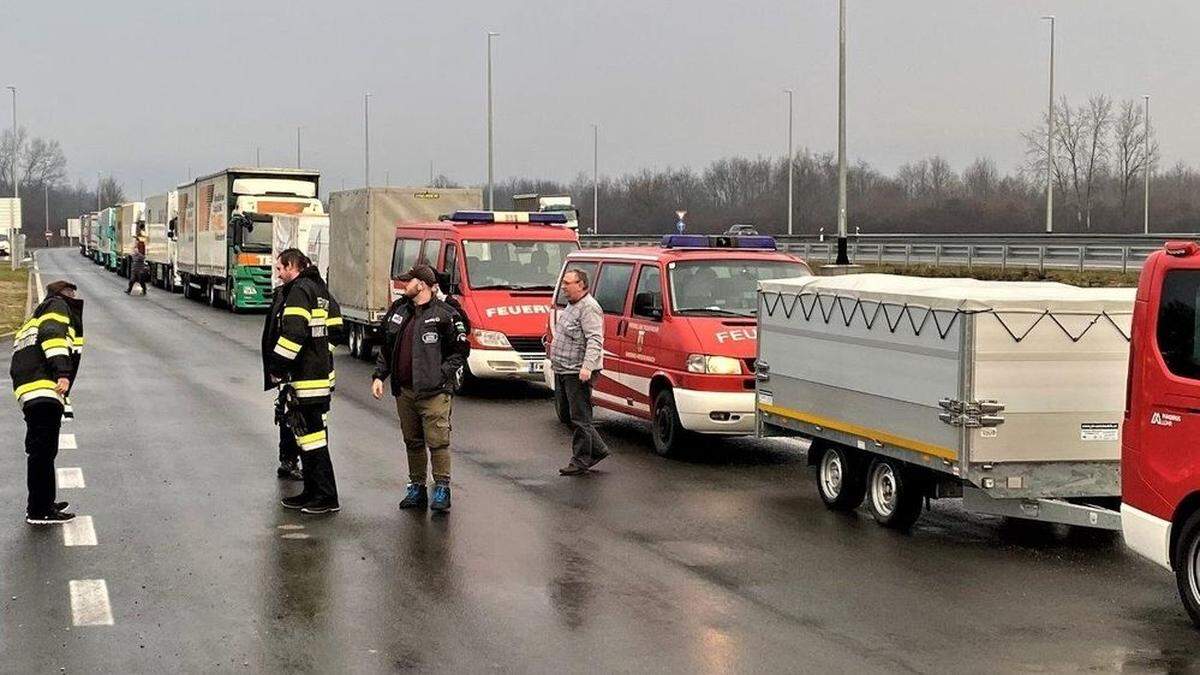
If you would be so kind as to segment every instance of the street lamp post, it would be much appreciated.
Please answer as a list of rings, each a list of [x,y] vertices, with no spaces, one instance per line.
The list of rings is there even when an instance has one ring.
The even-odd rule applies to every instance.
[[[1150,186],[1151,159],[1150,154],[1150,122],[1149,103],[1150,97],[1148,94],[1143,96],[1145,104],[1144,148],[1145,162],[1144,191],[1144,233],[1149,234],[1149,208]]]
[[[487,168],[488,198],[488,208],[494,211],[494,179],[493,124],[493,99],[492,76],[492,46],[493,38],[499,36],[499,32],[487,31],[487,65],[486,69],[487,85]]]
[[[598,231],[598,123],[592,123],[593,131],[593,228],[592,233],[597,235]]]
[[[13,159],[13,194],[14,198],[19,198],[19,157],[20,143],[17,119],[17,91],[15,86],[7,86],[12,95],[13,127],[14,152]]]
[[[839,0],[839,56],[838,109],[839,114],[838,125],[838,212],[837,216],[838,228],[837,255],[835,263],[839,265],[848,265],[846,184],[847,180],[846,135],[846,96],[845,51],[846,37],[845,0]]]
[[[787,153],[788,175],[787,224],[787,231],[788,235],[793,235],[793,170],[794,168],[793,155],[793,91],[791,88],[783,90],[787,94],[788,102],[788,134]]]
[[[298,125],[296,128],[296,167],[301,169],[301,132],[302,126]]]
[[[369,149],[369,105],[370,93],[364,93],[364,183],[366,188],[370,189],[370,172]]]
[[[1047,153],[1046,202],[1046,221],[1045,229],[1046,233],[1052,233],[1053,229],[1053,170],[1054,166],[1053,147],[1054,123],[1054,62],[1055,40],[1055,16],[1049,15],[1040,18],[1050,22],[1049,90],[1048,105]]]

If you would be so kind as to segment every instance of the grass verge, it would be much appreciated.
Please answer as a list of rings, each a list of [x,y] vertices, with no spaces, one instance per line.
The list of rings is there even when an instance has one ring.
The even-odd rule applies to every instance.
[[[1007,268],[975,266],[969,269],[964,266],[901,265],[893,264],[875,265],[862,265],[864,272],[926,277],[945,278],[953,277],[1003,281],[1053,281],[1083,287],[1135,287],[1138,282],[1138,272],[1127,272],[1100,270],[1084,270],[1086,271],[1048,269],[1042,272],[1035,268]]]
[[[0,267],[0,335],[4,335],[14,332],[20,325],[24,318],[29,270],[22,268],[12,271],[6,263]]]

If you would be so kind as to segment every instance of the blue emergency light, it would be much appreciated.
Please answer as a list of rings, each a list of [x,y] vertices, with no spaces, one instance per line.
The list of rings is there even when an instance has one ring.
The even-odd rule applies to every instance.
[[[472,210],[468,211],[457,211],[452,214],[449,219],[456,222],[475,223],[524,223],[547,224],[561,224],[565,225],[568,221],[565,213],[543,212],[479,211]]]
[[[661,245],[665,248],[717,248],[767,250],[777,250],[776,242],[773,237],[764,235],[755,235],[741,236],[731,235],[669,234],[662,237]]]

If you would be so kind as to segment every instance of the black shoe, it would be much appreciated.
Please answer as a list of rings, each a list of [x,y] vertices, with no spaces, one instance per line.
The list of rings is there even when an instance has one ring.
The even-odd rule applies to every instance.
[[[399,509],[418,508],[425,508],[428,502],[427,487],[425,484],[410,483],[408,486],[406,496],[399,504]]]
[[[437,512],[443,512],[451,509],[451,491],[448,484],[438,483],[434,487],[431,500],[429,506],[430,510]]]
[[[277,477],[283,479],[298,480],[303,480],[303,475],[297,461],[282,461],[277,469]]]
[[[559,470],[560,475],[567,476],[573,476],[585,474],[588,470],[587,468],[571,463]]]
[[[27,515],[26,522],[35,525],[48,525],[59,524],[71,521],[75,519],[75,514],[63,511],[57,511],[52,514],[39,516]]]
[[[294,496],[281,499],[280,502],[285,508],[298,510],[301,509],[313,501],[313,498],[302,492],[299,494]]]
[[[64,501],[54,503],[53,508],[57,512],[65,511],[69,506],[69,502]]]
[[[330,513],[340,511],[340,506],[337,500],[329,498],[319,498],[311,501],[300,510],[302,514],[316,515]]]

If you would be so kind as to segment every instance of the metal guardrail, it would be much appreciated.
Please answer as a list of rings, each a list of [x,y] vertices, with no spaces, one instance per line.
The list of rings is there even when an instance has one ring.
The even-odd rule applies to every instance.
[[[1180,234],[1160,235],[968,235],[951,237],[944,235],[880,235],[851,237],[848,243],[848,253],[852,262],[860,264],[888,264],[972,267],[976,266],[1048,269],[1107,270],[1126,272],[1139,270],[1150,253],[1161,248],[1164,242],[1173,239],[1200,238],[1200,235]],[[798,236],[776,237],[780,249],[812,261],[832,263],[836,255],[836,240],[829,238]],[[581,238],[584,248],[657,245],[662,235],[587,235]]]

